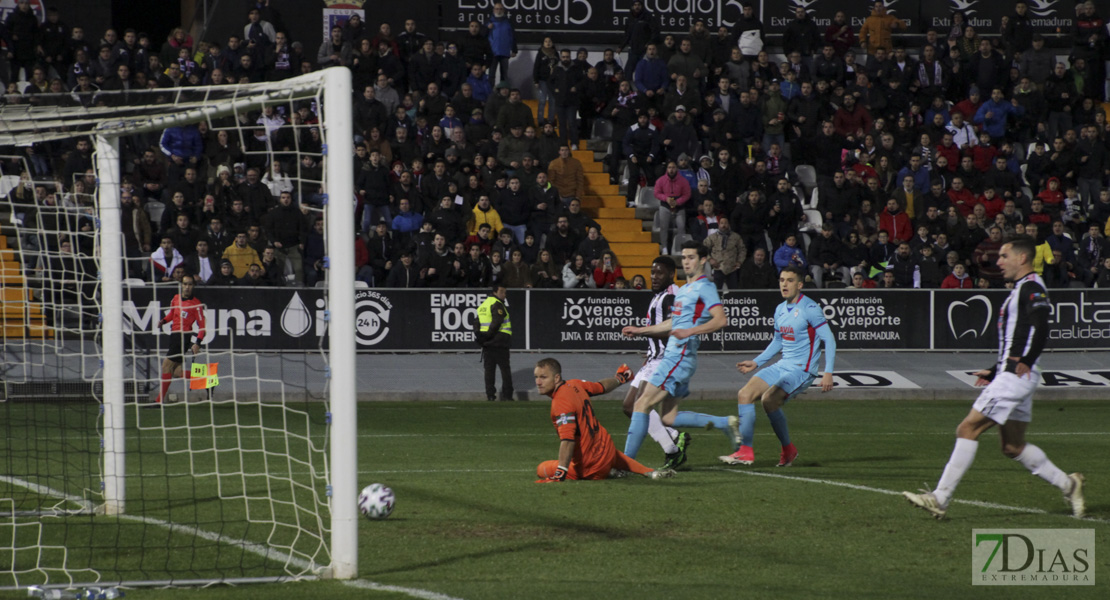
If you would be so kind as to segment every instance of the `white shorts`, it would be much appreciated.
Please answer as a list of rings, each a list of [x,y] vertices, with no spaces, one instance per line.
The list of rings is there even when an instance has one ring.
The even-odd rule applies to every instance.
[[[654,358],[644,363],[630,383],[630,387],[638,389],[642,386],[642,384],[650,380],[654,373],[660,361],[660,358]]]
[[[974,409],[1000,425],[1011,420],[1029,423],[1031,421],[1032,397],[1039,377],[1037,373],[1031,372],[1025,376],[1020,377],[1013,373],[1005,371],[996,375],[994,379],[980,394],[973,405]]]

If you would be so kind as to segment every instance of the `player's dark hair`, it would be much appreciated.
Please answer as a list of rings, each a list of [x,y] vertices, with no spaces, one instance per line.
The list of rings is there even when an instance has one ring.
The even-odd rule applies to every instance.
[[[536,364],[536,368],[541,368],[550,369],[553,374],[561,375],[561,364],[556,359],[548,357],[540,360]]]
[[[673,259],[669,256],[660,256],[654,259],[652,263],[653,265],[658,264],[669,272],[673,274],[677,268],[676,264]]]
[[[708,248],[703,245],[703,244],[693,240],[689,240],[682,244],[682,250],[689,249],[696,249],[699,258],[706,258],[708,255]]]
[[[1025,256],[1031,265],[1036,253],[1036,244],[1032,237],[1025,235],[1016,235],[1008,242],[1014,252]]]
[[[796,275],[798,281],[804,282],[806,275],[805,271],[800,267],[792,265],[784,267],[780,273],[780,275],[787,272],[792,273]]]

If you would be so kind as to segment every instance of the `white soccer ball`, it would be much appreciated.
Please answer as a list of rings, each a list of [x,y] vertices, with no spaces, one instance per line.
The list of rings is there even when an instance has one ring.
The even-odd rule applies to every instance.
[[[374,483],[364,488],[359,495],[358,504],[360,512],[369,519],[379,520],[388,517],[392,512],[395,502],[395,496],[391,489],[379,483]]]

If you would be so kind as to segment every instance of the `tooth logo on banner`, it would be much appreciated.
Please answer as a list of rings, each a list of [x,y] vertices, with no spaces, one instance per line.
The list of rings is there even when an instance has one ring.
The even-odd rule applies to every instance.
[[[969,298],[965,301],[953,301],[949,304],[947,313],[949,327],[955,339],[961,339],[966,336],[976,339],[984,336],[990,324],[993,308],[992,304],[989,298],[983,295],[977,295]]]
[[[312,323],[311,314],[301,298],[298,292],[294,292],[292,297],[282,313],[281,318],[281,326],[284,332],[291,337],[297,338],[302,336],[310,330]]]

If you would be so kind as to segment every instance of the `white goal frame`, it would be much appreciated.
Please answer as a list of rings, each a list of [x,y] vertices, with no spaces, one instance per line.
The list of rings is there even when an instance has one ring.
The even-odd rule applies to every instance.
[[[95,132],[99,208],[98,251],[101,258],[101,283],[103,371],[103,504],[96,509],[99,514],[126,515],[126,478],[125,373],[121,207],[119,136],[154,131],[229,115],[267,100],[280,101],[304,90],[324,90],[325,172],[325,209],[328,245],[327,269],[338,275],[327,277],[329,312],[328,381],[330,444],[328,493],[330,516],[330,564],[318,570],[315,576],[342,579],[357,578],[358,534],[357,414],[355,381],[354,232],[349,222],[354,199],[351,75],[347,68],[332,68],[276,83],[255,85],[259,92],[226,101],[184,106],[175,111],[173,105],[167,105],[165,114],[114,118],[109,109],[88,109],[85,118],[101,118]],[[35,138],[33,129],[8,125],[0,135],[7,142],[26,142]]]

